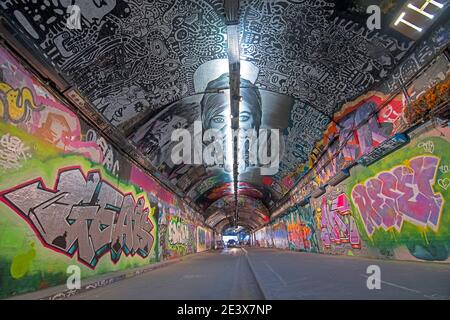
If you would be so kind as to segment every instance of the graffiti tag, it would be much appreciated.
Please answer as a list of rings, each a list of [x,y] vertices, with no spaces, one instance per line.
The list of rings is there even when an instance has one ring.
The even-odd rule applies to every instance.
[[[79,168],[66,168],[60,170],[53,190],[47,188],[41,178],[30,181],[6,191],[0,193],[0,199],[22,216],[32,227],[45,246],[72,257],[78,250],[78,259],[91,268],[95,268],[100,258],[109,251],[112,261],[116,262],[120,259],[122,252],[127,256],[137,254],[143,258],[148,256],[153,246],[154,239],[151,233],[154,227],[149,218],[149,209],[145,207],[145,198],[139,198],[136,202],[131,194],[124,194],[102,179],[98,171],[89,171],[85,177]]]
[[[410,160],[408,165],[397,166],[390,171],[381,173],[362,184],[355,186],[352,192],[352,197],[354,202],[359,210],[366,230],[369,236],[373,234],[376,228],[382,228],[386,230],[393,228],[400,232],[404,220],[423,227],[430,226],[435,232],[438,228],[438,224],[443,207],[444,200],[441,194],[436,194],[433,189],[436,178],[437,168],[439,161],[438,157],[428,156],[420,156]]]
[[[169,242],[169,247],[170,249],[178,252],[182,252],[186,251],[189,243],[189,226],[183,222],[181,218],[176,216],[171,216],[168,228]]]
[[[326,248],[330,248],[332,243],[339,245],[349,242],[353,249],[361,249],[361,242],[357,227],[351,212],[350,205],[346,194],[342,194],[331,201],[331,206],[329,206],[326,196],[322,198],[322,208],[320,224],[321,226],[321,237],[323,244]]]
[[[435,145],[434,145],[433,141],[426,141],[428,142],[419,143],[418,148],[424,149],[423,150],[428,153],[432,153],[433,154],[435,149]]]
[[[443,188],[445,190],[447,190],[450,186],[450,179],[446,178],[444,179],[439,179],[438,182],[439,186]]]
[[[15,136],[11,136],[8,132],[0,138],[0,168],[7,169],[15,169],[21,167],[21,161],[28,160],[26,159],[31,158],[31,154],[29,152],[29,147],[25,146],[21,139]]]
[[[442,174],[450,173],[450,166],[448,165],[443,165],[439,167],[439,171],[440,170]]]

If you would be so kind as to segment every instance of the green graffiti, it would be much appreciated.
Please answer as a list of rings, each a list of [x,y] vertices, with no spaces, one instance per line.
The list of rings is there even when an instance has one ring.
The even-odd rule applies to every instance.
[[[189,246],[191,246],[192,239],[192,235],[189,228],[189,225],[182,220],[181,217],[175,216],[171,216],[169,220],[168,233],[168,248],[173,251],[179,254],[183,255],[189,252]]]
[[[0,298],[36,290],[64,283],[66,276],[67,265],[79,265],[81,269],[81,277],[85,279],[103,274],[147,265],[157,260],[156,251],[156,241],[149,250],[149,254],[145,259],[137,255],[124,257],[114,263],[109,259],[100,259],[94,270],[79,262],[76,253],[72,257],[51,250],[42,245],[36,234],[24,218],[15,212],[5,203],[0,200]],[[125,194],[132,194],[136,199],[144,198],[146,205],[150,204],[147,194],[137,186],[129,182],[127,177],[115,177],[100,164],[95,163],[81,155],[64,153],[50,144],[11,125],[0,122],[0,136],[7,134],[21,139],[31,156],[23,159],[20,163],[20,168],[14,168],[6,169],[6,174],[0,174],[0,191],[8,190],[36,178],[42,179],[46,186],[53,188],[58,177],[59,168],[77,167],[85,173],[94,170],[98,171],[103,179]],[[151,211],[149,218],[154,227],[152,233],[154,238],[158,230],[158,225]],[[23,239],[28,239],[35,243],[31,249],[29,244],[23,242]]]
[[[446,169],[450,163],[450,143],[448,137],[440,132],[433,132],[414,140],[408,145],[368,167],[357,167],[352,170],[351,176],[347,182],[347,193],[351,202],[357,225],[364,242],[370,247],[378,249],[381,255],[392,258],[396,258],[396,253],[405,250],[417,259],[431,261],[444,261],[448,259],[450,254],[450,187],[446,183],[446,179],[450,179],[450,172]],[[371,206],[371,201],[358,199],[354,191],[357,186],[367,186],[365,182],[378,178],[380,173],[385,172],[394,174],[394,168],[404,168],[404,174],[416,175],[413,182],[403,183],[398,189],[411,189],[410,194],[422,194],[433,203],[433,207],[424,205],[424,199],[418,207],[413,205],[414,198],[403,196],[409,194],[405,191],[396,193],[402,196],[407,205],[400,203],[400,198],[390,201],[390,206],[398,206],[389,211],[378,205]],[[396,224],[388,228],[385,224],[378,226],[379,221],[374,222],[372,227],[370,218],[368,218],[370,212],[384,218],[384,212],[391,214],[386,219],[396,214]],[[426,180],[417,174],[418,169],[412,169],[411,160],[425,164],[420,167],[429,171]],[[418,214],[424,214],[425,210],[430,210],[430,217],[420,220],[414,216]],[[428,188],[426,194],[422,189]],[[444,131],[450,131],[447,127]],[[362,206],[362,203],[370,204]],[[369,195],[365,198],[371,199]]]

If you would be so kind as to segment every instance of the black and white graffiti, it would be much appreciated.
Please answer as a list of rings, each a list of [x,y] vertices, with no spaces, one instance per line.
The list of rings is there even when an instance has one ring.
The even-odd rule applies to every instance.
[[[78,87],[81,91],[115,126],[143,111],[155,111],[185,96],[193,93],[193,75],[199,65],[215,58],[226,58],[226,36],[225,26],[220,10],[222,0],[169,0],[153,1],[131,0],[75,0],[37,1],[1,0],[0,5],[7,16],[35,46],[37,50],[56,66],[69,81]],[[78,5],[81,13],[81,30],[67,28],[68,10],[69,5]]]
[[[289,95],[309,103],[331,117],[341,105],[363,93],[372,85],[384,79],[403,57],[412,44],[409,40],[401,41],[395,38],[369,31],[365,26],[335,15],[333,1],[323,1],[309,0],[299,1],[279,0],[275,1],[255,0],[245,0],[242,6],[245,12],[241,18],[243,29],[243,58],[256,64],[261,71],[257,83],[263,88]]]

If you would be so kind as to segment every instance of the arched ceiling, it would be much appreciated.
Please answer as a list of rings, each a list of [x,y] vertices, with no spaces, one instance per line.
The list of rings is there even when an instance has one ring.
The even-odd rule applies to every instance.
[[[363,94],[386,78],[413,45],[412,41],[389,28],[385,20],[382,30],[369,31],[366,26],[366,6],[377,4],[382,6],[384,18],[390,22],[404,1],[352,0],[241,0],[238,10],[241,112],[247,110],[247,114],[239,117],[241,127],[280,129],[281,155],[279,169],[275,174],[265,175],[259,169],[251,167],[240,168],[236,187],[229,167],[211,168],[205,165],[174,165],[170,155],[175,142],[170,140],[174,129],[185,128],[195,134],[194,121],[202,121],[204,130],[213,122],[215,113],[220,113],[229,90],[230,34],[225,19],[224,0],[55,0],[37,1],[1,0],[2,14],[16,27],[22,41],[34,45],[34,54],[52,65],[66,81],[76,88],[86,100],[128,139],[172,184],[183,191],[188,201],[196,203],[203,211],[208,224],[220,230],[232,224],[236,206],[232,199],[238,199],[239,225],[255,228],[268,220],[270,208],[294,186],[306,171],[310,153],[337,111],[347,102]],[[67,28],[67,7],[72,4],[78,5],[81,11],[81,30]]]

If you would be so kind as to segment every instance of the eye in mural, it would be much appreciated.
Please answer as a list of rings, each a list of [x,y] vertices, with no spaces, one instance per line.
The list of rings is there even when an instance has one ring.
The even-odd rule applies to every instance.
[[[171,0],[148,3],[136,0],[110,1],[74,1],[80,8],[80,30],[72,30],[64,27],[67,17],[55,13],[66,12],[67,3],[63,1],[51,1],[40,5],[30,1],[11,0],[5,3],[3,14],[26,40],[43,51],[35,53],[56,66],[60,74],[97,108],[117,128],[131,128],[136,119],[151,119],[130,136],[142,153],[149,158],[162,174],[188,194],[197,193],[196,188],[203,188],[202,180],[218,180],[210,189],[231,182],[229,159],[219,168],[193,168],[189,165],[175,165],[169,155],[173,145],[169,134],[174,130],[182,128],[193,132],[191,126],[196,119],[203,123],[203,129],[212,128],[224,130],[229,122],[228,99],[226,93],[228,78],[226,27],[222,10],[223,0]],[[335,1],[277,1],[243,0],[240,7],[241,83],[242,100],[239,117],[241,129],[280,129],[280,158],[279,169],[269,182],[256,166],[251,164],[251,153],[240,153],[239,169],[240,173],[239,182],[249,183],[271,195],[266,202],[272,204],[283,197],[302,177],[309,169],[309,156],[335,113],[345,102],[350,101],[387,77],[411,46],[413,41],[381,31],[369,32],[360,23],[366,12],[354,11],[355,21],[349,20],[347,14],[343,14],[347,6]],[[411,62],[412,68],[404,68],[403,74],[418,66]],[[242,145],[247,148],[244,135]]]
[[[172,131],[180,128],[189,130],[193,140],[209,129],[214,129],[221,133],[222,145],[225,149],[229,144],[230,114],[229,77],[228,73],[222,73],[227,67],[223,60],[218,60],[213,73],[208,69],[212,63],[207,63],[197,71],[199,78],[195,83],[198,91],[205,91],[205,94],[192,96],[170,106],[164,111],[144,125],[130,136],[133,141],[143,153],[149,156],[155,166],[176,184],[181,180],[185,190],[190,194],[195,193],[201,195],[229,179],[231,184],[231,170],[226,165],[230,159],[224,161],[222,165],[216,166],[201,165],[205,168],[203,175],[198,175],[199,170],[192,170],[191,166],[184,164],[176,165],[171,161],[170,152],[178,143],[171,140]],[[285,144],[288,139],[291,110],[294,106],[294,101],[289,97],[259,89],[253,82],[258,77],[258,69],[253,65],[247,63],[245,69],[249,73],[241,81],[241,89],[242,99],[240,111],[240,140],[243,147],[240,153],[239,166],[239,177],[243,185],[247,183],[261,188],[265,187],[259,168],[251,165],[247,133],[251,130],[257,131],[263,128],[282,130],[279,143],[281,147],[280,154],[281,159],[295,157],[295,153],[284,157]],[[194,121],[201,121],[202,131],[196,132]],[[300,111],[303,105],[297,104],[298,109],[293,112],[301,112],[305,117],[309,110]],[[283,189],[279,188],[279,194],[270,194],[268,199],[280,197]],[[200,154],[211,141],[203,140]],[[213,180],[217,181],[205,189],[203,183]],[[193,157],[200,151],[193,149]],[[189,179],[185,176],[193,176],[195,172],[195,179]],[[318,114],[309,113],[310,118]],[[246,193],[244,189],[239,188],[241,193]],[[225,154],[225,158],[230,157],[229,153]],[[272,140],[268,136],[268,144]],[[184,184],[189,181],[189,185]],[[197,198],[194,194],[193,199]],[[214,195],[211,200],[215,199]]]

